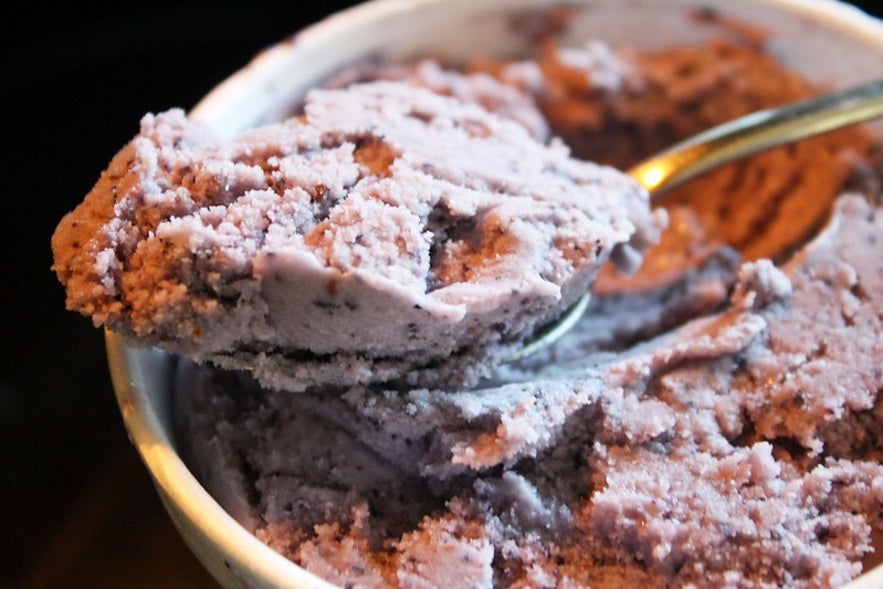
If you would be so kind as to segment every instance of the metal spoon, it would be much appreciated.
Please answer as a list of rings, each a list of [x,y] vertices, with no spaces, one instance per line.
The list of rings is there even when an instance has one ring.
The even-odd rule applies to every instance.
[[[883,80],[877,80],[863,85],[775,108],[752,113],[715,127],[683,141],[631,168],[627,173],[650,192],[652,202],[657,203],[663,195],[675,187],[703,173],[738,159],[778,146],[872,119],[883,115]],[[580,298],[561,318],[543,328],[529,338],[507,360],[516,361],[532,354],[556,342],[574,326],[587,308],[590,297],[588,292]]]

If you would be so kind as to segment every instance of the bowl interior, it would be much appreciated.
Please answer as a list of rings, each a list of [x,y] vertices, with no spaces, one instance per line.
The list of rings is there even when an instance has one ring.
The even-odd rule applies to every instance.
[[[400,60],[429,55],[454,63],[474,55],[511,56],[530,52],[530,40],[514,23],[525,16],[543,19],[542,0],[424,0],[414,2],[382,1],[369,2],[332,17],[266,50],[240,71],[224,81],[193,109],[191,114],[228,135],[262,123],[278,120],[290,112],[308,89],[342,67],[369,58]],[[170,382],[174,363],[162,352],[127,347],[118,335],[107,333],[107,349],[115,391],[125,424],[175,525],[199,559],[223,585],[234,587],[319,587],[328,585],[268,548],[238,524],[203,489],[176,453],[169,402]],[[883,76],[883,25],[848,6],[827,0],[745,0],[714,5],[724,18],[747,22],[775,33],[769,43],[770,49],[791,67],[817,82],[838,87]],[[559,4],[572,13],[564,43],[581,44],[588,38],[649,48],[678,43],[691,43],[726,33],[725,29],[696,17],[708,3],[698,0],[583,0]],[[883,566],[878,566],[853,583],[857,588],[883,584]]]

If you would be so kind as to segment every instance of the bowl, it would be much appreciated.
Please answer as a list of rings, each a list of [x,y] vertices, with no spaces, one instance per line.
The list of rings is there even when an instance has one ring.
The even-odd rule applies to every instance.
[[[852,7],[829,0],[747,0],[717,3],[706,0],[573,0],[551,3],[546,0],[375,0],[338,13],[268,48],[210,92],[190,113],[225,135],[280,118],[291,111],[308,89],[344,66],[372,56],[395,61],[430,53],[455,62],[476,54],[499,56],[515,55],[527,48],[528,40],[510,25],[513,14],[569,6],[575,11],[565,43],[591,38],[652,48],[674,42],[685,43],[700,41],[710,32],[690,25],[691,14],[711,6],[736,19],[776,30],[770,49],[791,67],[814,82],[839,87],[883,76],[883,24]],[[216,580],[226,587],[332,587],[267,547],[228,515],[192,475],[176,450],[170,407],[171,358],[161,351],[128,347],[117,334],[106,332],[106,347],[117,401],[128,433],[152,478],[161,501],[185,542]],[[878,565],[848,585],[855,588],[883,587],[883,565]]]

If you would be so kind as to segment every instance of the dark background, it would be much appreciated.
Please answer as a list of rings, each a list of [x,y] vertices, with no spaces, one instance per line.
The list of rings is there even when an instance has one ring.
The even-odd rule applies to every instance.
[[[141,115],[175,106],[189,108],[216,84],[267,45],[352,2],[336,1],[219,2],[75,3],[66,8],[10,3],[0,10],[0,121],[0,232],[2,340],[0,358],[0,587],[214,587],[213,583],[175,533],[122,426],[107,373],[102,334],[86,318],[64,311],[64,294],[51,271],[50,235],[59,219],[82,199],[111,157],[136,131]],[[883,14],[876,2],[855,2],[867,10]]]

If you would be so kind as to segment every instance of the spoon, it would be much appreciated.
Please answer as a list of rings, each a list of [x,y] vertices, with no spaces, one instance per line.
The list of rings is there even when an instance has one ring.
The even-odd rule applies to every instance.
[[[754,112],[710,129],[678,143],[628,170],[627,174],[647,189],[653,203],[657,203],[668,191],[701,174],[738,159],[778,146],[872,119],[883,115],[883,80],[876,80],[859,86],[770,109]],[[516,361],[533,354],[559,340],[577,323],[587,308],[591,295],[587,292],[557,320],[540,329],[507,358],[508,362]]]

